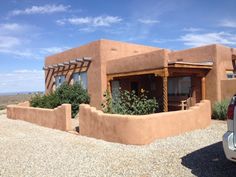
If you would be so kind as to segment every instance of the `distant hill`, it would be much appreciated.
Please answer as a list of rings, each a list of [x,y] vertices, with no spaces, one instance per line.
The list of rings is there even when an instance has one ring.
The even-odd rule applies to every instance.
[[[44,92],[40,91],[38,92],[25,92],[9,93],[11,92],[7,93],[0,93],[0,110],[5,109],[7,105],[12,104],[16,104],[20,102],[29,101],[34,94],[39,93],[44,94]]]
[[[9,92],[1,93],[0,91],[0,96],[5,96],[3,95],[7,96],[16,95],[21,95],[34,94],[39,93],[44,94],[44,91],[25,91],[21,92]]]

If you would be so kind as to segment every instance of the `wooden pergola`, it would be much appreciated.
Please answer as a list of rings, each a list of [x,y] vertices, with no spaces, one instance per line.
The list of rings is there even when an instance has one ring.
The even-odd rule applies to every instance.
[[[82,57],[84,58],[79,58],[71,60],[66,62],[55,64],[50,65],[43,67],[43,70],[48,70],[52,69],[50,70],[60,69],[62,66],[62,68],[69,67],[66,69],[70,69],[72,67],[70,66],[78,67],[82,68],[86,62],[87,63],[89,64],[85,66],[88,66],[87,68],[88,68],[90,64],[92,60],[91,57]],[[77,65],[80,64],[80,66]]]
[[[177,75],[178,77],[177,73],[185,73],[189,75],[193,74],[197,75],[201,77],[201,81],[202,99],[206,99],[206,90],[205,77],[209,70],[211,70],[213,66],[212,62],[195,63],[185,62],[174,62],[168,64],[168,67],[166,67],[155,69],[142,71],[128,72],[124,73],[108,74],[107,77],[107,87],[109,92],[111,92],[111,84],[110,82],[115,79],[113,78],[118,78],[130,76],[144,75],[147,74],[155,74],[153,75],[162,77],[163,83],[163,110],[164,112],[168,112],[168,77]]]
[[[90,65],[92,61],[92,58],[90,57],[85,57],[81,58],[78,58],[68,61],[61,63],[48,65],[42,68],[45,70],[45,83],[47,88],[51,87],[52,88],[54,84],[55,83],[51,84],[51,80],[53,76],[58,75],[62,75],[62,74],[66,76],[68,83],[70,83],[72,78],[72,73],[76,72],[80,73],[81,72],[86,72],[89,68]]]

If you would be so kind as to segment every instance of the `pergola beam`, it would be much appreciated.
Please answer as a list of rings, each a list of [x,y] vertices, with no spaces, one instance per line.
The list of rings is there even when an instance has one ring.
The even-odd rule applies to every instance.
[[[43,70],[47,70],[54,69],[62,67],[69,66],[69,69],[71,65],[78,65],[76,64],[81,63],[79,67],[80,69],[81,67],[80,72],[82,69],[83,66],[84,68],[84,62],[88,62],[88,65],[86,66],[88,70],[88,68],[92,60],[92,58],[90,57],[84,57],[82,58],[78,58],[68,61],[62,63],[54,64],[46,66],[43,67]]]
[[[60,67],[64,67],[65,65],[63,63],[59,63],[58,66]]]
[[[71,63],[67,62],[63,62],[64,65],[69,65]]]
[[[83,57],[83,60],[86,61],[91,61],[93,59],[90,57]]]

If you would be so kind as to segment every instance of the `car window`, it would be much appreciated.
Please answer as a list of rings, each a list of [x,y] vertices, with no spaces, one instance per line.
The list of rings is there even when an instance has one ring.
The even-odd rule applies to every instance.
[[[236,99],[236,96],[233,96],[230,102],[230,104],[235,104],[236,102],[235,103]]]

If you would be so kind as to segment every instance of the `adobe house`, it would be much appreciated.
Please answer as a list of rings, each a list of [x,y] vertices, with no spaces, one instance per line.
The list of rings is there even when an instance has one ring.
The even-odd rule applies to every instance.
[[[203,99],[207,99],[211,100],[212,104],[217,101],[230,98],[236,91],[236,79],[234,79],[236,54],[236,49],[217,44],[200,47],[177,51],[173,51],[166,49],[115,41],[107,40],[102,39],[77,48],[70,49],[54,55],[46,57],[44,69],[45,71],[45,83],[46,93],[52,91],[64,81],[71,83],[77,81],[81,81],[84,87],[87,88],[91,98],[91,105],[99,109],[103,98],[103,94],[107,89],[114,94],[119,88],[129,90],[134,90],[138,95],[141,89],[147,90],[150,97],[154,97],[158,100],[161,107],[164,111],[182,109],[188,104],[193,105]]]

